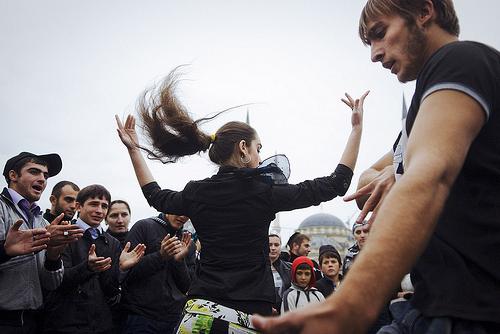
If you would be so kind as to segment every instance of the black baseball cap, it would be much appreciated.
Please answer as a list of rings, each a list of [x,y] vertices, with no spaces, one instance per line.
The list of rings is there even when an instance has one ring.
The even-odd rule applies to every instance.
[[[49,176],[50,177],[57,175],[61,171],[62,167],[62,162],[61,158],[58,154],[54,153],[42,155],[38,155],[28,152],[22,152],[19,154],[9,159],[6,163],[3,172],[4,177],[8,178],[8,174],[10,170],[13,170],[14,166],[21,160],[25,158],[34,158],[42,160],[46,162]]]

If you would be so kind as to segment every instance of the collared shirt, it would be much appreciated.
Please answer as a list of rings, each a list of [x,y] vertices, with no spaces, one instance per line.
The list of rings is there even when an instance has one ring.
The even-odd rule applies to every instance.
[[[78,218],[75,223],[78,226],[85,231],[87,231],[87,229],[92,228],[91,226],[86,223],[80,218]],[[103,232],[103,230],[101,226],[100,225],[97,227],[95,227],[99,232],[101,235]]]
[[[24,201],[22,200],[27,201],[24,197],[11,188],[7,188],[13,202],[18,210],[22,215],[24,217],[26,221],[29,221],[29,217],[27,217],[25,212],[19,204],[19,202]],[[30,203],[30,209],[34,215],[35,216],[39,216],[37,215],[41,214],[41,210],[39,206],[38,206],[36,202],[32,202],[34,203]]]

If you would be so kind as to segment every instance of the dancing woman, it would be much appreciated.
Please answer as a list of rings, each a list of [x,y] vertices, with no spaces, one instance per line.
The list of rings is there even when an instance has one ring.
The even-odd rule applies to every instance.
[[[346,93],[347,99],[342,99],[352,110],[351,120],[352,130],[338,166],[331,175],[295,184],[275,184],[263,175],[265,168],[258,168],[261,161],[259,154],[262,144],[257,133],[250,125],[240,122],[229,122],[218,129],[214,135],[204,134],[198,126],[201,120],[193,121],[174,95],[177,76],[174,70],[158,88],[148,89],[139,101],[138,110],[143,128],[152,146],[151,150],[140,145],[135,129],[135,118],[129,114],[124,124],[117,118],[119,137],[128,150],[138,181],[149,204],[159,211],[189,216],[196,230],[203,248],[197,275],[189,290],[183,318],[177,333],[189,333],[193,330],[203,329],[207,333],[257,333],[250,325],[249,314],[270,315],[275,297],[273,280],[268,254],[268,229],[277,212],[309,207],[345,194],[349,186],[358,154],[362,130],[363,102],[368,92],[355,101]],[[140,150],[148,151],[149,156],[165,161],[174,162],[180,157],[207,151],[211,161],[220,166],[218,173],[207,179],[189,182],[181,192],[162,188],[156,183]]]

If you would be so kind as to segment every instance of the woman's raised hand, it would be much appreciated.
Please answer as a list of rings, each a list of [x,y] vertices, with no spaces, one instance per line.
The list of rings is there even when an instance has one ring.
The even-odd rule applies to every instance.
[[[352,110],[351,121],[352,127],[354,128],[355,127],[362,126],[363,116],[363,108],[364,100],[369,93],[371,91],[367,91],[358,99],[354,100],[349,94],[345,93],[345,95],[347,99],[342,98],[341,100]]]
[[[116,122],[118,127],[117,131],[120,138],[123,144],[130,150],[138,148],[139,144],[139,140],[137,134],[135,130],[135,117],[131,115],[128,115],[125,121],[124,125],[118,116],[119,115],[115,115]]]

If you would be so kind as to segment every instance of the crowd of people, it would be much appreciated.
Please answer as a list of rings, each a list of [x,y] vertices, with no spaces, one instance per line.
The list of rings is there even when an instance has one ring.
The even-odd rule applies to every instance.
[[[211,135],[203,132],[198,125],[213,118],[194,120],[174,95],[179,76],[175,69],[161,84],[146,91],[138,102],[138,116],[150,146],[142,145],[136,132],[136,117],[116,118],[118,135],[130,158],[139,186],[149,204],[159,212],[157,216],[140,219],[130,228],[131,208],[125,200],[114,200],[105,186],[94,184],[80,188],[75,182],[61,181],[52,188],[50,207],[43,213],[38,202],[50,178],[55,176],[64,168],[60,155],[23,152],[5,161],[3,172],[7,185],[0,195],[0,333],[398,333],[500,333],[500,268],[497,257],[500,244],[500,131],[500,53],[481,43],[458,40],[459,27],[452,0],[368,0],[361,14],[359,32],[362,41],[371,48],[372,60],[391,70],[401,82],[416,80],[415,95],[402,123],[402,130],[390,152],[361,174],[356,191],[343,200],[356,200],[361,212],[352,230],[355,242],[343,258],[333,245],[320,245],[318,260],[308,258],[312,242],[306,234],[294,233],[287,242],[288,252],[283,251],[281,235],[269,234],[269,225],[277,213],[311,206],[347,194],[359,152],[363,123],[363,107],[368,91],[357,100],[348,95],[342,100],[351,110],[351,132],[337,166],[332,166],[333,174],[289,185],[287,173],[277,164],[263,164],[259,153],[263,145],[255,129],[243,122],[228,122]],[[220,167],[216,174],[205,179],[189,181],[181,192],[159,187],[142,155],[168,163],[207,150],[209,159]],[[187,220],[193,224],[196,234],[183,230]]]

